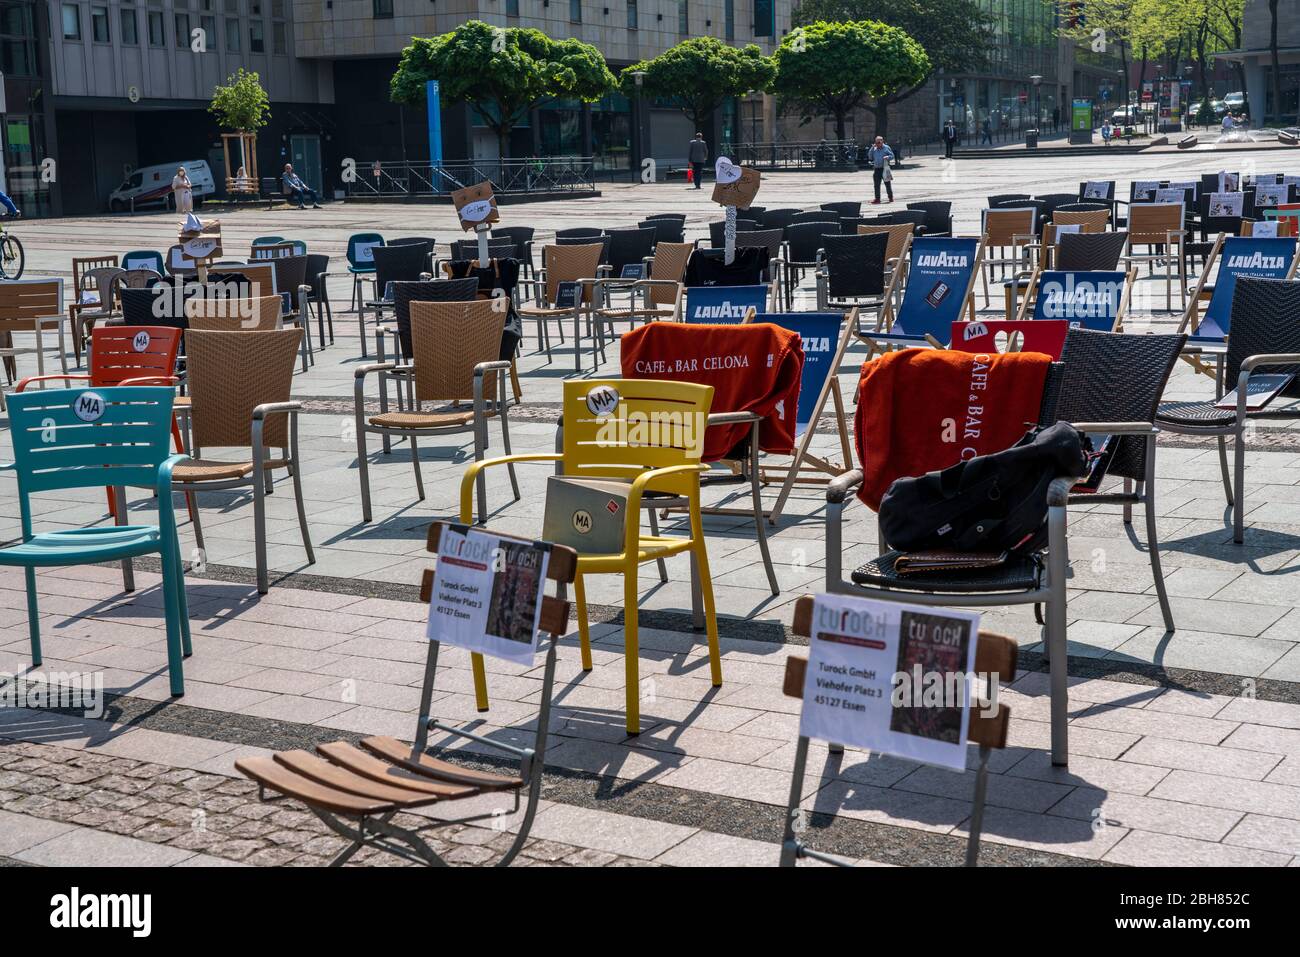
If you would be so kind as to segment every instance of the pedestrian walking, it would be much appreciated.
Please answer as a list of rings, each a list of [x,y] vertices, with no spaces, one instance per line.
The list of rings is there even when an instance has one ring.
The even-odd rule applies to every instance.
[[[193,211],[193,194],[192,185],[185,167],[181,166],[172,180],[172,188],[175,210],[181,213],[188,213]]]
[[[991,120],[987,118],[983,121],[982,128],[982,132],[981,145],[985,144],[992,145],[993,141],[992,134],[992,127]]]
[[[954,121],[950,118],[942,131],[942,138],[945,149],[945,158],[952,159],[955,146],[958,141],[959,137]]]
[[[876,136],[873,147],[868,152],[868,158],[873,170],[873,176],[874,198],[871,204],[878,204],[882,201],[880,197],[882,181],[886,189],[889,203],[894,201],[892,186],[893,177],[891,165],[895,158],[893,151],[886,143],[882,136]]]
[[[692,170],[695,190],[701,189],[704,166],[709,157],[708,145],[701,132],[697,132],[688,145],[688,157]]]
[[[1101,129],[1101,135],[1105,146],[1109,147],[1113,132],[1110,120],[1108,119],[1103,122]]]

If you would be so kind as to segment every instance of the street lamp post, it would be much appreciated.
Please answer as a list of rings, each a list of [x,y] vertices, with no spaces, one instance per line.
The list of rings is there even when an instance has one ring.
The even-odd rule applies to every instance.
[[[640,177],[643,159],[642,100],[642,92],[643,84],[646,73],[639,70],[633,72],[636,91],[633,103],[633,138],[632,149],[633,154],[632,175],[635,183]]]
[[[1029,77],[1035,89],[1035,105],[1034,126],[1035,130],[1041,131],[1042,116],[1041,109],[1041,84],[1044,77],[1036,74]]]

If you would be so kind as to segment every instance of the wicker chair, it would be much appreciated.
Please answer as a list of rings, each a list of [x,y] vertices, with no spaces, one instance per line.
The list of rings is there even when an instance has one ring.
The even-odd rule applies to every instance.
[[[1167,310],[1172,310],[1172,290],[1176,275],[1182,307],[1186,308],[1187,280],[1184,220],[1185,206],[1181,203],[1133,203],[1129,207],[1127,252],[1121,257],[1126,264],[1146,263],[1150,274],[1158,263],[1164,262],[1166,275]],[[1147,251],[1139,254],[1134,251],[1135,246],[1145,246]]]
[[[682,222],[674,219],[660,218],[662,219],[647,219],[637,224],[639,229],[653,229],[655,233],[655,243],[681,243],[684,239],[684,227]]]
[[[1123,490],[1072,495],[1069,501],[1084,504],[1122,504],[1124,525],[1132,525],[1132,506],[1139,503],[1145,507],[1147,550],[1157,594],[1167,632],[1173,632],[1175,627],[1161,568],[1155,510],[1157,414],[1161,396],[1186,341],[1186,335],[1127,335],[1072,328],[1067,335],[1061,358],[1066,366],[1056,413],[1059,419],[1076,424],[1095,423],[1098,427],[1084,431],[1121,437],[1107,471],[1107,478],[1123,478]]]
[[[794,217],[803,211],[796,208],[778,208],[776,209],[765,209],[762,215],[758,218],[762,229],[783,229],[790,224]]]
[[[400,366],[395,363],[375,363],[360,367],[355,371],[354,402],[359,472],[364,522],[372,521],[369,481],[369,455],[366,445],[367,433],[408,438],[418,497],[424,499],[417,439],[423,437],[473,432],[475,461],[483,460],[488,445],[487,418],[499,416],[505,453],[510,455],[505,381],[510,362],[498,359],[506,312],[493,300],[479,300],[471,302],[410,302],[411,337],[414,357],[413,366]],[[380,414],[372,416],[365,415],[365,378],[369,375],[408,371],[414,377],[414,407],[407,411],[389,412],[384,389],[380,389]],[[455,407],[426,413],[421,407],[425,402],[456,402],[472,401],[472,408]],[[479,522],[486,521],[486,489],[482,472],[478,480]],[[516,502],[521,497],[512,464],[509,473]]]
[[[516,258],[521,264],[521,274],[531,278],[534,274],[533,253],[533,240],[535,232],[534,227],[524,226],[513,226],[511,227],[493,227],[490,233],[489,240],[510,239],[513,243],[513,251],[508,254],[509,258]]]
[[[184,308],[187,325],[190,330],[235,332],[242,331],[274,331],[282,328],[281,314],[282,300],[277,296],[252,299],[235,299],[223,297],[194,297],[185,301]]]
[[[784,229],[787,246],[787,257],[784,265],[786,300],[787,310],[792,308],[794,292],[805,270],[817,270],[825,239],[833,235],[839,235],[838,225],[820,221],[793,223]]]
[[[613,338],[613,321],[628,321],[631,327],[639,320],[646,322],[658,319],[678,319],[680,312],[683,280],[688,259],[695,248],[693,244],[661,242],[656,246],[648,277],[632,282],[615,278],[603,279],[594,284],[593,320],[602,339],[607,328]],[[615,308],[607,302],[609,290],[631,292],[632,299],[627,308]]]
[[[297,328],[266,332],[209,332],[193,330],[186,333],[187,376],[190,399],[190,462],[178,465],[173,474],[173,489],[194,494],[239,489],[253,490],[257,587],[261,594],[268,592],[265,495],[272,490],[273,469],[285,468],[292,478],[299,522],[308,564],[315,564],[302,490],[298,442],[298,414],[302,404],[289,398],[293,371],[303,332]],[[236,448],[249,453],[230,460],[204,459],[203,448]],[[202,509],[195,508],[193,525],[198,548],[205,548],[199,514]],[[271,453],[272,447],[280,449],[278,456]]]
[[[937,200],[908,203],[905,209],[922,212],[925,217],[921,225],[925,236],[946,236],[951,235],[953,229],[952,202],[944,200]]]
[[[890,237],[886,232],[848,236],[825,236],[818,271],[817,311],[823,312],[854,307],[875,308],[878,314],[877,328],[883,322],[885,307],[892,295],[892,274],[887,267],[887,254]]]
[[[836,217],[858,217],[861,213],[861,202],[857,201],[839,201],[820,204],[819,208],[820,210],[834,213]]]
[[[478,239],[460,239],[450,242],[450,261],[478,260],[479,254]],[[502,236],[489,238],[488,243],[489,258],[495,259],[500,258],[515,257],[518,244],[517,239]],[[529,244],[529,254],[531,257],[531,244]]]
[[[1051,712],[1051,764],[1064,767],[1068,762],[1067,618],[1067,581],[1068,569],[1066,509],[1069,491],[1076,479],[1063,476],[1054,480],[1048,491],[1048,545],[1044,552],[1019,558],[1001,566],[958,574],[920,574],[900,575],[893,569],[900,552],[887,550],[887,544],[881,541],[881,555],[862,564],[846,579],[843,572],[843,512],[864,479],[861,469],[854,469],[832,480],[827,489],[826,532],[826,591],[933,606],[992,607],[1015,604],[1046,605],[1042,639],[1050,666]],[[1040,424],[1047,425],[1057,421],[1056,408],[1063,368],[1058,362],[1048,372],[1040,405]]]
[[[1176,434],[1217,436],[1223,484],[1228,505],[1233,508],[1233,538],[1238,545],[1244,541],[1244,510],[1246,434],[1250,420],[1300,419],[1300,378],[1294,379],[1272,403],[1259,410],[1247,410],[1245,401],[1248,376],[1257,369],[1275,373],[1300,373],[1300,325],[1295,321],[1300,312],[1300,282],[1240,277],[1235,282],[1231,313],[1231,327],[1222,374],[1216,385],[1216,401],[1161,403],[1155,422],[1162,429]],[[1236,409],[1219,409],[1215,402],[1223,395],[1225,384],[1235,388],[1238,400]],[[1226,438],[1233,438],[1234,466],[1230,479],[1227,459]]]
[[[612,275],[616,277],[620,275],[625,265],[641,265],[653,255],[657,233],[654,227],[632,229],[614,229],[609,231],[610,243],[607,264],[611,267]]]
[[[995,266],[1005,271],[1009,266],[1014,273],[1024,266],[1024,248],[1035,238],[1036,207],[1025,206],[1013,208],[989,208],[983,212],[983,240],[986,249],[999,249],[998,255],[984,258],[981,271],[986,307],[990,305],[989,279]],[[1005,253],[1009,247],[1011,254]]]
[[[725,220],[712,222],[708,224],[710,247],[720,249],[725,247]],[[736,233],[761,229],[757,221],[738,216],[736,224]]]
[[[576,371],[581,372],[581,315],[584,305],[591,305],[593,297],[593,281],[602,278],[603,268],[600,264],[605,246],[598,242],[581,245],[559,245],[543,247],[542,254],[543,267],[538,280],[520,280],[520,288],[532,286],[534,293],[534,305],[521,305],[518,311],[522,321],[533,320],[539,324],[539,348],[546,352],[548,365],[551,360],[552,347],[549,338],[549,322],[554,321],[559,325],[565,318],[572,318],[574,340],[572,346]],[[577,302],[572,308],[556,308],[554,304],[561,283],[586,280],[581,287]],[[593,362],[597,362],[597,355],[600,347],[598,339],[593,346]]]

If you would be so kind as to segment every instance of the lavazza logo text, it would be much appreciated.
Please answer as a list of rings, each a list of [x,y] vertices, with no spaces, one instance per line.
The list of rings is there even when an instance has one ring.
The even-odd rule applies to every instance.
[[[1123,284],[1116,282],[1093,282],[1087,281],[1075,282],[1071,276],[1065,283],[1053,283],[1044,285],[1044,318],[1076,318],[1088,316],[1102,317],[1115,315],[1123,290]]]
[[[918,257],[918,266],[923,267],[965,268],[969,263],[969,256],[962,254],[952,254],[944,252],[939,252],[922,255]]]
[[[731,318],[742,319],[750,307],[742,304],[726,303],[715,305],[703,305],[696,307],[693,313],[693,318],[697,320],[708,319],[727,319]]]
[[[67,894],[56,894],[51,899],[50,927],[58,929],[94,929],[123,928],[130,929],[134,938],[150,937],[152,900],[150,894],[99,894],[83,893],[74,885]]]
[[[1228,269],[1244,269],[1277,270],[1285,268],[1285,257],[1266,255],[1261,252],[1257,251],[1252,254],[1244,255],[1238,254],[1227,258],[1226,265]]]

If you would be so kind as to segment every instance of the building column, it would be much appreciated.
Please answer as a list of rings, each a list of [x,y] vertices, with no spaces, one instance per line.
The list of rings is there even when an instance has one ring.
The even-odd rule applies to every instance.
[[[581,156],[593,156],[592,122],[591,107],[589,103],[583,102],[581,109]]]
[[[35,51],[37,72],[41,85],[40,99],[43,118],[43,154],[38,157],[34,149],[33,156],[38,162],[45,157],[56,157],[57,164],[58,141],[55,112],[52,92],[53,86],[52,65],[50,61],[50,47],[49,18],[46,14],[47,9],[54,10],[53,4],[48,7],[38,4],[32,9],[35,31]],[[63,214],[63,206],[60,180],[57,175],[50,189],[50,215],[57,218]]]

